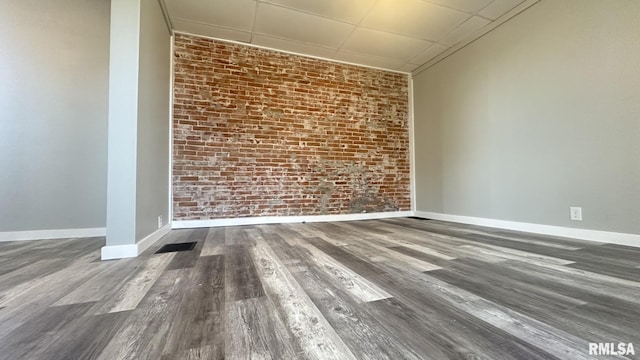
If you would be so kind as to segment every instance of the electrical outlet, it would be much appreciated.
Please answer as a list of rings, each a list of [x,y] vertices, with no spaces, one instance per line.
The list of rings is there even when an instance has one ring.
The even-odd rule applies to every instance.
[[[163,216],[161,215],[159,215],[157,219],[158,223],[158,229],[162,227],[163,225]]]
[[[580,207],[570,207],[570,219],[573,221],[582,221],[582,208]]]

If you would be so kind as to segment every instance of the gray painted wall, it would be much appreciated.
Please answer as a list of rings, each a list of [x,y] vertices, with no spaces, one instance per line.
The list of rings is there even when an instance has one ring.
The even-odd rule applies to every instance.
[[[640,234],[640,22],[640,1],[630,0],[604,1],[598,0],[543,0],[531,8],[474,43],[415,77],[414,83],[416,155],[417,210],[495,219]],[[569,220],[569,206],[582,206],[584,221],[575,223]]]
[[[107,122],[110,1],[106,0],[85,1],[77,0],[44,1],[26,0],[4,0],[0,13],[0,113],[0,221],[0,232],[57,229],[96,228],[105,226],[107,152]]]
[[[170,138],[169,134],[170,122],[170,102],[171,90],[170,77],[171,71],[170,34],[164,19],[158,0],[141,0],[140,38],[140,68],[139,75],[137,149],[137,164],[136,237],[138,241],[157,229],[157,217],[161,215],[165,224],[169,221],[169,194]]]
[[[162,215],[165,220],[169,218],[169,177],[170,141],[169,137],[170,119],[170,57],[170,36],[158,0],[112,0],[111,43],[112,54],[110,67],[109,132],[109,158],[107,216],[107,246],[132,245],[157,230],[157,216]]]

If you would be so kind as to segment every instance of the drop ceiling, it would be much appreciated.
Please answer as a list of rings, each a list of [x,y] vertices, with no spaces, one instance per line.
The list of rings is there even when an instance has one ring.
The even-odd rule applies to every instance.
[[[173,27],[176,31],[241,42],[291,52],[392,70],[410,72],[434,61],[474,40],[539,0],[164,0]]]

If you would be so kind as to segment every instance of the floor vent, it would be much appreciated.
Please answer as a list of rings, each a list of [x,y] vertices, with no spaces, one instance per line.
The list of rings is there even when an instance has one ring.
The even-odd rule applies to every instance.
[[[156,254],[161,253],[175,252],[184,251],[188,251],[193,250],[196,244],[196,242],[184,242],[186,243],[181,243],[167,244],[163,246],[157,251],[156,250]]]
[[[412,219],[421,220],[430,220],[427,218],[420,217],[414,216],[409,216],[408,218]]]

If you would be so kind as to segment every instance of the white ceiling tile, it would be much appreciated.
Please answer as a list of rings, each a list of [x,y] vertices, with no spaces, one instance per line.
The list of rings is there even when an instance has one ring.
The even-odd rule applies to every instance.
[[[498,18],[524,1],[525,0],[496,0],[485,8],[480,11],[478,15],[494,20]]]
[[[207,23],[222,27],[233,28],[233,29],[250,31],[252,26],[256,5],[255,0],[235,0],[231,1],[215,0],[210,0],[206,1],[200,0],[165,0],[171,18],[187,19],[193,21]]]
[[[409,61],[412,63],[417,64],[423,64],[427,62],[441,53],[448,49],[449,47],[439,44],[435,44],[430,47]]]
[[[356,24],[359,23],[375,3],[377,0],[359,0],[355,1],[333,0],[260,0],[263,2],[277,4],[294,9],[300,10],[316,14],[333,19],[344,21]]]
[[[264,3],[259,3],[254,31],[259,34],[268,35],[283,38],[287,38],[307,43],[331,47],[338,47],[347,37],[353,30],[356,26],[301,12]]]
[[[473,16],[444,37],[439,42],[449,45],[453,45],[464,39],[478,30],[487,25],[491,23],[491,21],[477,16]]]
[[[462,11],[475,13],[485,7],[494,0],[422,0],[433,3],[441,5]]]
[[[364,53],[394,59],[407,61],[415,56],[423,50],[432,45],[432,43],[427,41],[407,37],[365,28],[357,28],[345,43],[341,49],[360,53]]]
[[[177,31],[217,38],[251,43],[279,50],[395,70],[409,71],[433,59],[453,46],[473,40],[483,28],[515,7],[521,4],[526,0],[165,0],[171,19]]]
[[[387,69],[398,70],[406,63],[400,60],[395,59],[391,59],[346,51],[340,51],[335,54],[335,59],[351,63],[358,64]]]
[[[465,13],[441,6],[436,5],[420,0],[379,0],[373,9],[361,24],[362,26],[395,33],[424,40],[438,41],[441,37],[471,16]]]
[[[302,54],[326,58],[330,58],[335,55],[336,49],[323,47],[287,40],[260,35],[254,35],[252,42],[253,44],[270,48]]]
[[[172,21],[175,31],[180,31],[192,34],[196,34],[216,38],[236,41],[245,42],[249,42],[251,39],[251,33],[242,31],[219,27],[207,24],[173,18]]]

